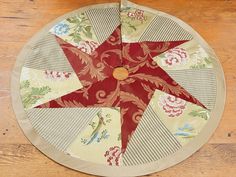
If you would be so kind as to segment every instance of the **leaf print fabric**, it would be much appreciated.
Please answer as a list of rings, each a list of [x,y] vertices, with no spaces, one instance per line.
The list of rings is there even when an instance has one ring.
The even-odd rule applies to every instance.
[[[80,13],[75,16],[66,19],[62,21],[58,24],[53,27],[50,31],[53,34],[59,37],[65,41],[79,48],[85,50],[83,51],[89,54],[97,48],[99,44],[98,41],[91,24],[88,18],[85,13]]]
[[[188,114],[191,116],[196,117],[200,117],[206,120],[208,120],[210,116],[209,113],[210,112],[204,109],[197,109],[199,110],[194,110]]]
[[[46,86],[42,87],[31,87],[31,85],[29,81],[27,80],[23,81],[22,80],[20,87],[22,99],[23,104],[26,109],[27,109],[33,105],[37,103],[37,101],[41,99],[42,98],[51,91],[50,87]]]
[[[77,78],[75,74],[76,73],[62,72],[60,71],[38,70],[30,68],[23,67],[22,70],[20,81],[20,92],[22,100],[24,107],[26,110],[47,102],[63,95],[74,91],[80,88],[82,88],[82,84],[81,83]]]

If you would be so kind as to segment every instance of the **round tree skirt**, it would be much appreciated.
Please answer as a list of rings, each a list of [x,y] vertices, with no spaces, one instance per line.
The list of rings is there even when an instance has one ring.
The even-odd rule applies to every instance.
[[[18,58],[12,79],[12,96],[14,109],[20,125],[28,139],[42,152],[57,162],[71,168],[86,173],[107,176],[133,176],[146,174],[162,170],[178,163],[187,158],[202,146],[209,138],[217,126],[223,111],[225,99],[225,89],[224,76],[220,64],[213,51],[199,35],[190,27],[180,20],[162,12],[128,2],[123,3],[112,3],[89,6],[65,15],[48,25],[31,40],[24,48]]]

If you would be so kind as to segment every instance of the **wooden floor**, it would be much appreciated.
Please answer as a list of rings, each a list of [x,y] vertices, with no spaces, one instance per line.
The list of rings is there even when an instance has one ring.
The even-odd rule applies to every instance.
[[[97,3],[114,2],[110,0],[0,0],[0,177],[9,177],[13,176],[22,177],[73,177],[78,176],[82,177],[89,176],[72,170],[62,166],[52,161],[41,153],[26,139],[18,125],[12,109],[10,95],[10,80],[11,72],[17,56],[24,44],[39,30],[50,21],[63,14],[72,10],[88,5]],[[220,124],[210,141],[191,157],[183,162],[173,167],[149,176],[168,177],[174,177],[178,176],[185,177],[231,177],[236,176],[236,82],[236,0],[144,0],[132,0],[134,2],[164,11],[178,17],[186,22],[199,32],[214,49],[219,57],[224,69],[227,86],[227,101],[224,114]]]

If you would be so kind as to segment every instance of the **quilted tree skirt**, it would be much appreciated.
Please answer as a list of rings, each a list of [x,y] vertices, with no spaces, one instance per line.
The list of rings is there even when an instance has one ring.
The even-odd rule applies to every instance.
[[[190,27],[179,19],[162,12],[128,2],[122,0],[121,4],[111,3],[89,6],[64,15],[45,27],[25,46],[18,58],[12,77],[12,100],[15,113],[20,125],[28,139],[42,152],[57,162],[66,166],[86,173],[107,176],[133,176],[146,174],[162,170],[178,163],[189,157],[208,140],[217,126],[223,111],[225,99],[225,90],[224,75],[218,60],[213,51],[201,37]]]

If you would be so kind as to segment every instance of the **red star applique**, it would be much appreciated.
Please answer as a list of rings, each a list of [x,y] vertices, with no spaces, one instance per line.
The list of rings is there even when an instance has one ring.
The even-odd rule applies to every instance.
[[[205,108],[206,107],[202,104],[177,83],[162,69],[158,65],[152,58],[187,41],[152,42],[122,43],[121,38],[120,25],[110,36],[106,41],[93,51],[90,55],[57,37],[57,40],[82,84],[83,88],[36,107],[39,108],[52,108],[85,107],[119,107],[121,112],[121,132],[122,146],[123,152],[126,148],[129,140],[132,134],[135,130],[156,89],[158,89],[162,91],[198,105]],[[119,70],[121,73],[119,76]]]

